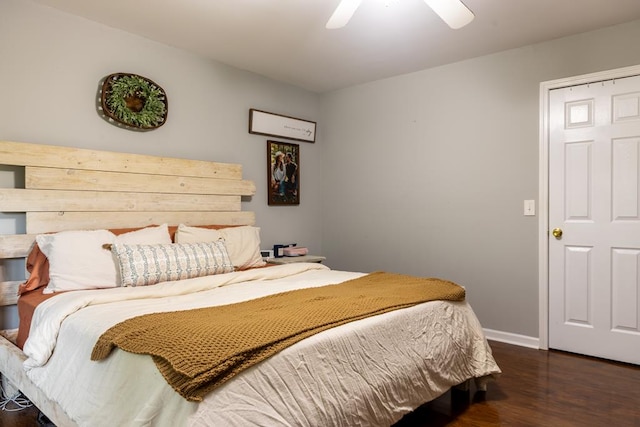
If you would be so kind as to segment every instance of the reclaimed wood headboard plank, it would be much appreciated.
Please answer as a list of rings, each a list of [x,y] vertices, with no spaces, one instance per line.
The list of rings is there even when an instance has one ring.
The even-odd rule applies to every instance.
[[[7,281],[5,282],[0,282],[0,306],[16,305],[18,296],[17,294],[19,285],[24,281]]]
[[[174,194],[152,193],[139,193],[99,191],[38,190],[26,189],[0,189],[0,198],[3,212],[87,211],[96,212],[165,211],[241,211],[241,197],[230,195]]]
[[[255,194],[255,185],[252,181],[246,180],[225,179],[202,177],[162,175],[155,175],[131,173],[95,171],[41,167],[26,167],[25,176],[25,187],[29,189],[41,189],[119,191],[165,193],[204,194],[233,195],[251,196]]]
[[[228,179],[241,179],[242,173],[242,166],[238,164],[224,163],[136,154],[94,150],[57,146],[5,141],[0,141],[0,164],[22,166],[35,166],[105,171],[131,172],[164,175],[182,175]]]
[[[116,215],[108,212],[33,212],[27,213],[27,233],[34,234],[72,230],[87,229],[144,227],[153,224],[160,224],[167,223],[171,225],[183,224],[193,226],[211,224],[235,226],[240,225],[255,225],[255,216],[253,212],[183,212],[120,212]]]
[[[13,235],[0,235],[0,259],[9,259],[26,257],[35,239],[35,235],[21,234],[17,234]]]

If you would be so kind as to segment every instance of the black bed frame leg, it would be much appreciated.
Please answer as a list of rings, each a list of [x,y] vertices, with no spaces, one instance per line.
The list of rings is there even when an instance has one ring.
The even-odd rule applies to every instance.
[[[465,410],[470,404],[470,391],[471,389],[470,380],[468,380],[451,388],[451,407],[453,413],[459,413]]]
[[[55,426],[43,413],[39,411],[38,414],[37,418],[37,422],[39,427],[55,427]]]

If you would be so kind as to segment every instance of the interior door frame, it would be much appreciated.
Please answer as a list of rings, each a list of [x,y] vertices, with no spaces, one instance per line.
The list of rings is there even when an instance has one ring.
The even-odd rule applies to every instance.
[[[549,92],[554,89],[593,83],[633,76],[640,75],[640,65],[632,66],[544,82],[540,83],[539,150],[539,186],[538,252],[539,306],[539,348],[545,350],[549,348],[549,219],[549,123],[548,117],[549,111]]]

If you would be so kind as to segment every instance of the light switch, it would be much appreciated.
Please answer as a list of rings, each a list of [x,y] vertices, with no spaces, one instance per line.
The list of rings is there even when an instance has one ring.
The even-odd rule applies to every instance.
[[[535,200],[524,200],[524,215],[527,216],[535,216]]]

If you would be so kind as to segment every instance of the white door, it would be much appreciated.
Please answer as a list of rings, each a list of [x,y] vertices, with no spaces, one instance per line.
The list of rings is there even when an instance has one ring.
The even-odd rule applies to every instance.
[[[640,76],[636,76],[552,90],[549,95],[549,228],[561,230],[562,236],[549,236],[549,347],[557,349],[626,362],[640,364]]]

